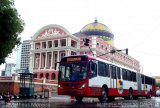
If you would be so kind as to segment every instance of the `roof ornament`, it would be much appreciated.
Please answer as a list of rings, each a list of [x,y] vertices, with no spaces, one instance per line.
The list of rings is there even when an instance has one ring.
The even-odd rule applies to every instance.
[[[96,16],[95,19],[95,23],[99,22],[98,21]]]

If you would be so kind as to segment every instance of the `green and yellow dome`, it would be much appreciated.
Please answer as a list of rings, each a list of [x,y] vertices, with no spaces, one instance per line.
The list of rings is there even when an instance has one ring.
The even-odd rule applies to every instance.
[[[99,23],[96,19],[95,22],[87,24],[87,25],[82,28],[80,32],[86,36],[92,36],[93,35],[98,36],[107,42],[107,43],[112,44],[113,44],[113,42],[114,36],[109,28],[105,25],[101,23]]]

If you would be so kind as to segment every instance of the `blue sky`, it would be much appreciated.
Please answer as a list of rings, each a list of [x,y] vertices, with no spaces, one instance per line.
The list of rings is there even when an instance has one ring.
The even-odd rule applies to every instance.
[[[122,49],[129,48],[129,55],[130,55],[140,61],[141,69],[143,68],[143,73],[150,75],[160,75],[160,71],[159,67],[160,61],[160,41],[159,43],[160,37],[160,5],[159,7],[160,1],[158,0],[15,0],[15,6],[22,18],[25,22],[25,30],[21,33],[20,37],[24,40],[28,39],[32,36],[41,28],[49,24],[57,24],[62,26],[66,28],[69,32],[74,33],[80,31],[85,25],[94,21],[95,17],[97,17],[98,21],[104,24],[110,28],[113,33],[115,38],[114,43],[115,47]],[[14,52],[6,61],[8,63],[15,61],[16,56]],[[4,68],[4,65],[0,65],[0,69]]]

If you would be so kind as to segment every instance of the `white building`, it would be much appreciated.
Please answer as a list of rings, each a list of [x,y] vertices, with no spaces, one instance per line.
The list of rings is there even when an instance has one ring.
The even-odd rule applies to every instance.
[[[6,63],[5,68],[5,76],[12,76],[12,74],[14,71],[16,64],[12,63]]]
[[[20,64],[20,68],[23,72],[28,66],[29,68],[29,63],[30,59],[29,54],[30,56],[31,41],[32,40],[26,40],[24,41],[23,41],[21,49],[21,57]]]
[[[21,61],[21,53],[22,45],[20,45],[16,51],[16,67],[14,68],[16,68],[15,72],[18,73],[22,71],[20,71]]]

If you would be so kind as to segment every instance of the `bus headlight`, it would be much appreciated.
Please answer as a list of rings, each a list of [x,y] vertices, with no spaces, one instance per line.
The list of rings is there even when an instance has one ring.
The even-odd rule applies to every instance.
[[[62,87],[59,83],[58,88],[62,88]]]
[[[85,86],[86,88],[86,84],[84,84],[78,89],[83,89]]]

